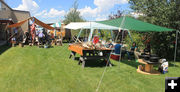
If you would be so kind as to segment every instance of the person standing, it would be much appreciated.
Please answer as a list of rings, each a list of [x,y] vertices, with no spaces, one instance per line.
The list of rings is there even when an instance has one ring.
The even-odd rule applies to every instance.
[[[39,40],[39,44],[43,45],[41,44],[43,44],[43,39],[44,35],[42,31],[40,31],[40,33],[38,35]]]

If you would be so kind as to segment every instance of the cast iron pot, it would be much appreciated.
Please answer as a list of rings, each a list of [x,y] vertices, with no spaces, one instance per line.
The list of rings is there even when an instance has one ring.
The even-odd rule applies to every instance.
[[[151,54],[150,57],[159,57],[155,54]]]
[[[143,53],[140,55],[139,54],[139,58],[141,59],[145,58],[142,56],[147,54]]]
[[[153,62],[158,62],[160,58],[161,57],[150,57],[150,61]]]
[[[140,56],[146,60],[149,60],[150,56],[148,55],[142,55]]]

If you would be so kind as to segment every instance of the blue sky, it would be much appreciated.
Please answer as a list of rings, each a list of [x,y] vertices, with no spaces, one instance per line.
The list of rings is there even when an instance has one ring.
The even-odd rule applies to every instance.
[[[33,16],[34,16],[43,21],[47,23],[62,21],[64,18],[64,14],[65,16],[71,7],[72,7],[74,0],[5,0],[6,3],[11,7],[18,10],[23,10],[30,11],[32,17]],[[78,0],[79,6],[79,11],[81,12],[81,16],[86,20],[88,21],[103,20],[107,19],[108,15],[115,11],[119,8],[126,11],[130,11],[129,5],[127,1],[129,0]]]

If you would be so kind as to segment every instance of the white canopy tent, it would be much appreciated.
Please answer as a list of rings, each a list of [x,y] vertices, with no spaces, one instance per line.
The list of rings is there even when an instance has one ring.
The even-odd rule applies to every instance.
[[[70,29],[76,30],[79,29],[93,29],[91,28],[96,29],[106,29],[109,30],[107,29],[112,30],[117,30],[120,28],[112,26],[99,23],[93,22],[71,22],[71,23],[65,26],[65,28]]]
[[[99,23],[93,22],[72,22],[64,27],[67,29],[73,29],[74,30],[81,29],[81,30],[78,36],[78,38],[81,33],[83,29],[90,29],[91,30],[88,38],[88,41],[90,41],[92,37],[92,35],[95,29],[99,29],[114,30],[119,30],[119,28],[114,26],[107,25]]]

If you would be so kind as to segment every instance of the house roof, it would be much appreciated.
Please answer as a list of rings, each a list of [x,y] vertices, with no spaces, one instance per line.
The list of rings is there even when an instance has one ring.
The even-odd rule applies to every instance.
[[[0,0],[0,2],[1,2],[5,5],[10,9],[13,10],[10,6],[9,8],[9,4],[8,6],[3,0]]]

